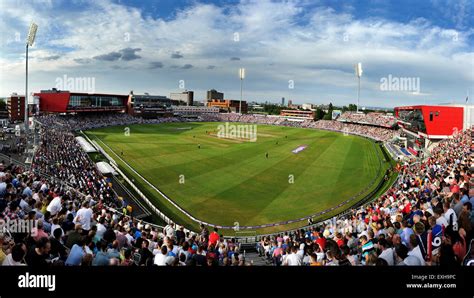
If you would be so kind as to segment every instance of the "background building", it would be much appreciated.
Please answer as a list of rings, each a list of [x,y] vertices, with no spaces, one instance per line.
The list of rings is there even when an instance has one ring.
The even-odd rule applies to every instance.
[[[39,93],[35,93],[34,96],[38,99],[40,112],[45,113],[77,113],[114,111],[117,112],[126,112],[128,96],[127,95],[105,94],[101,94],[95,93],[91,94],[87,93],[81,93],[58,90],[54,88],[51,90],[43,90]]]
[[[399,124],[406,137],[406,146],[409,151],[416,155],[421,150],[427,148],[435,142],[449,137],[458,132],[471,127],[474,123],[474,105],[441,105],[437,106],[423,105],[416,106],[411,106],[395,107],[395,114]]]
[[[213,99],[222,100],[224,100],[224,93],[218,92],[217,90],[213,89],[207,91],[207,95],[206,97],[207,101],[209,101]]]
[[[233,112],[240,113],[239,108],[240,104],[240,100],[232,100],[228,99],[224,100],[213,99],[207,101],[207,106],[210,107],[218,107],[220,111],[225,112]],[[247,113],[248,109],[248,105],[246,101],[242,101],[241,105],[242,107],[242,113]]]
[[[7,104],[8,118],[10,122],[23,121],[24,121],[25,109],[25,96],[23,95],[12,94],[11,96],[7,98]]]
[[[173,100],[165,96],[157,95],[151,95],[147,94],[139,95],[133,94],[133,90],[128,96],[127,107],[127,112],[132,115],[145,118],[152,118],[161,117],[172,116],[172,112],[170,108],[174,103],[178,105],[183,102],[177,100]]]
[[[284,116],[289,118],[302,119],[314,119],[314,112],[312,111],[293,110],[281,110],[280,115],[280,116]]]
[[[194,98],[194,92],[192,91],[183,91],[185,92],[170,93],[170,99],[175,100],[181,101],[182,102],[188,106],[193,106]]]

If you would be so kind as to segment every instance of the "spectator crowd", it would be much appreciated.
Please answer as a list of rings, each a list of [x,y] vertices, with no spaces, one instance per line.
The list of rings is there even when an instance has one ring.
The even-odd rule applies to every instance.
[[[398,135],[398,130],[369,125],[365,125],[352,123],[346,123],[334,120],[324,120],[314,121],[309,119],[298,121],[294,121],[283,117],[275,116],[246,114],[242,115],[235,113],[226,114],[208,115],[202,118],[203,121],[216,121],[237,122],[241,122],[258,124],[275,125],[314,129],[319,129],[335,131],[367,137],[380,141],[387,141],[392,139]]]
[[[397,122],[396,118],[392,115],[387,115],[383,113],[373,112],[365,113],[347,112],[343,112],[337,120],[343,122],[354,123],[371,125],[383,127],[387,128],[391,128],[395,126]]]

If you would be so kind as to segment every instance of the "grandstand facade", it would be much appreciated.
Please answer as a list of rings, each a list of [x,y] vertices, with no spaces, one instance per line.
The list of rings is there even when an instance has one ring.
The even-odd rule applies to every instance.
[[[99,112],[126,112],[128,96],[127,95],[88,93],[83,93],[63,91],[54,88],[51,90],[43,90],[38,93],[34,93],[34,97],[39,101],[39,108],[41,113],[76,113]]]
[[[407,149],[412,153],[416,155],[420,152],[429,147],[434,143],[446,138],[451,137],[461,131],[470,128],[474,121],[473,107],[469,105],[418,105],[416,106],[411,106],[395,107],[395,113],[397,122],[403,132]]]

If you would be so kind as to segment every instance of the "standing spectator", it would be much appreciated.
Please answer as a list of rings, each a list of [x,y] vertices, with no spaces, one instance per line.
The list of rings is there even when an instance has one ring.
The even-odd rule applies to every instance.
[[[209,236],[209,245],[213,245],[215,246],[219,240],[218,228],[216,226],[213,230],[213,231]]]
[[[92,210],[89,206],[89,202],[85,201],[82,205],[82,208],[78,211],[74,220],[75,225],[76,224],[81,224],[83,232],[84,235],[88,234],[89,231],[91,227],[91,225],[93,214]]]

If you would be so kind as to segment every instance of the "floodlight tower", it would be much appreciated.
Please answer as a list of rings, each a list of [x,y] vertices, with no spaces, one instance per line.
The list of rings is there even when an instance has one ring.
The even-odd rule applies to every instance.
[[[30,26],[26,44],[26,74],[25,95],[25,106],[24,110],[25,114],[24,116],[25,128],[25,132],[26,136],[27,136],[29,128],[28,119],[29,121],[28,112],[28,48],[33,45],[35,38],[38,26],[34,23],[32,22]]]
[[[355,65],[355,73],[358,78],[358,90],[357,107],[357,112],[359,111],[360,97],[360,79],[362,75],[363,70],[362,69],[362,64],[360,62]]]
[[[241,107],[242,107],[243,89],[243,81],[245,77],[245,68],[241,68],[239,69],[240,85],[240,96],[239,109],[239,113],[242,114]]]

